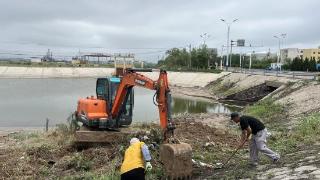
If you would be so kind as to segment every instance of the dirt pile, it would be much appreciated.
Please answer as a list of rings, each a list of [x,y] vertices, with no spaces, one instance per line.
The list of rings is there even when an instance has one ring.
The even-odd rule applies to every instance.
[[[236,145],[235,141],[237,141],[237,139],[234,135],[230,134],[225,131],[221,129],[218,129],[202,123],[201,122],[197,122],[193,120],[189,120],[185,121],[178,121],[177,124],[177,129],[175,132],[177,138],[184,142],[188,143],[192,145],[192,147],[197,148],[205,147],[207,143],[215,144],[215,145],[219,146],[223,145],[224,146],[232,146]]]

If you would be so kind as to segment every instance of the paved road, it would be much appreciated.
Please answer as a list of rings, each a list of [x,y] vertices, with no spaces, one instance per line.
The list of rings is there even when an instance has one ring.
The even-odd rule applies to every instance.
[[[273,70],[255,69],[250,69],[252,70],[246,69],[235,68],[231,67],[233,68],[228,68],[229,73],[230,72],[237,73],[241,73],[258,75],[273,76],[286,77],[296,79],[304,79],[315,80],[319,78],[320,74],[320,72],[312,72],[294,71],[277,71]]]

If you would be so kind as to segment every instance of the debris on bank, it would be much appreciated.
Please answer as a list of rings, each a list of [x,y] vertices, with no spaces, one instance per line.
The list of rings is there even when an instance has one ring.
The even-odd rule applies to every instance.
[[[33,178],[68,177],[72,179],[81,178],[104,178],[119,177],[119,168],[121,164],[124,151],[129,144],[129,139],[134,136],[138,137],[149,145],[153,158],[152,162],[154,169],[151,173],[147,175],[149,179],[159,179],[163,174],[161,163],[159,161],[158,149],[161,141],[161,136],[160,127],[155,124],[140,124],[132,127],[136,132],[125,141],[105,146],[98,146],[79,149],[73,145],[73,137],[67,125],[60,125],[56,128],[48,133],[40,132],[22,132],[0,138],[1,143],[8,145],[0,148],[0,162],[0,177],[1,179],[14,178],[18,179],[23,178]],[[211,161],[219,162],[221,157],[211,158],[202,157],[198,156],[201,152],[212,153],[234,146],[229,143],[232,138],[235,142],[237,137],[224,131],[223,135],[215,128],[193,120],[192,115],[187,116],[180,116],[175,119],[177,128],[175,132],[177,138],[183,142],[190,143],[194,152],[194,158],[195,176],[200,175],[212,168]]]

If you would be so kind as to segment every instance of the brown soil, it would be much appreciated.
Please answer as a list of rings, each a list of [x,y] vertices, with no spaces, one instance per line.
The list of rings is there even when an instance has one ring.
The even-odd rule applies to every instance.
[[[221,130],[222,129],[217,129],[213,127],[211,127],[200,122],[197,122],[193,120],[189,120],[191,121],[178,121],[177,124],[177,130],[175,131],[176,137],[182,141],[190,144],[195,148],[199,148],[204,147],[206,143],[210,142],[214,142],[216,144],[220,145],[233,147],[236,145],[237,137],[233,135]]]
[[[37,178],[74,176],[82,178],[89,172],[97,175],[110,174],[111,171],[118,171],[116,167],[120,167],[122,155],[128,143],[124,142],[101,147],[95,147],[79,150],[73,146],[72,137],[59,130],[56,130],[49,133],[42,133],[39,137],[31,138],[24,140],[18,140],[13,137],[0,138],[2,143],[7,146],[0,146],[0,179],[6,179]],[[213,127],[194,121],[179,117],[181,118],[175,119],[177,127],[175,134],[177,138],[183,142],[188,143],[192,146],[194,152],[218,153],[224,151],[221,149],[229,148],[233,148],[236,144],[237,137],[224,131],[220,131]],[[155,169],[161,169],[161,164],[158,159],[158,148],[161,134],[158,125],[140,125],[140,130],[133,135],[142,139],[147,135],[148,139],[144,140],[147,144],[154,144],[150,148],[153,158],[152,163]],[[199,174],[199,172],[210,172],[206,168],[199,166],[195,168],[195,174]],[[222,161],[223,156],[214,160],[218,162]],[[212,146],[206,147],[207,142],[214,143]],[[210,163],[204,159],[203,162]],[[130,137],[126,137],[128,142]]]

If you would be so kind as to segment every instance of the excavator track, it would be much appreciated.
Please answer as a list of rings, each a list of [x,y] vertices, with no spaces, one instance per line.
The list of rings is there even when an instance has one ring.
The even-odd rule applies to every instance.
[[[77,148],[85,148],[97,146],[108,145],[122,143],[126,143],[128,135],[133,134],[134,132],[127,130],[122,129],[118,131],[113,130],[109,131],[105,130],[105,131],[100,130],[98,131],[94,131],[84,126],[75,132],[75,138],[74,142]]]

